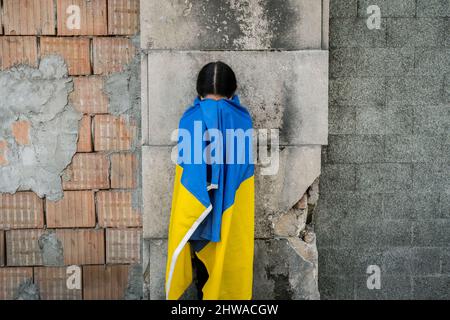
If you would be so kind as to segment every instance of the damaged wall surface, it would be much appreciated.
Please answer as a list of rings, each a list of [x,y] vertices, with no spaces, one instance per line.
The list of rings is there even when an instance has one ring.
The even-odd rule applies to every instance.
[[[377,5],[381,11],[381,29],[369,29],[366,25],[368,1],[347,1],[331,0],[330,45],[330,128],[329,145],[324,152],[320,199],[316,222],[317,238],[319,249],[319,283],[322,299],[450,299],[450,169],[449,165],[450,143],[450,41],[450,2],[446,0],[422,0],[370,1],[370,5]],[[379,267],[380,288],[368,288],[367,281],[373,272],[366,273],[370,265]]]
[[[112,299],[142,299],[142,271],[141,267],[142,219],[140,183],[140,63],[138,52],[139,0],[93,0],[89,1],[47,0],[3,0],[0,12],[0,299],[85,300]],[[66,22],[72,12],[66,10],[73,5],[79,6],[80,24],[77,28]]]
[[[274,175],[261,175],[262,166],[258,165],[256,176],[256,234],[254,299],[318,299],[317,255],[314,232],[307,225],[317,199],[317,179],[320,174],[321,146],[327,144],[328,129],[327,125],[328,107],[327,1],[298,0],[288,1],[285,8],[276,1],[220,1],[216,0],[194,1],[141,1],[142,48],[146,54],[142,58],[142,142],[144,229],[144,296],[148,299],[164,299],[164,280],[167,249],[167,235],[175,164],[171,160],[171,151],[174,143],[170,139],[184,110],[191,104],[196,96],[195,87],[196,76],[203,65],[213,60],[222,60],[231,66],[237,75],[241,101],[250,110],[256,129],[278,129],[280,136],[280,153],[279,168]],[[184,298],[195,298],[196,294],[191,289]]]

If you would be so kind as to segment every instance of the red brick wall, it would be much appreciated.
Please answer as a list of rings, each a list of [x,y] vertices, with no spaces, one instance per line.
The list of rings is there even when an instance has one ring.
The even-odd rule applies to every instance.
[[[84,115],[79,125],[78,153],[74,157],[64,176],[64,198],[57,202],[40,199],[32,192],[19,192],[13,195],[0,194],[0,299],[12,299],[22,281],[30,279],[39,286],[41,299],[122,299],[128,280],[128,272],[132,264],[140,263],[140,249],[142,220],[140,210],[132,206],[132,194],[137,185],[137,157],[131,150],[139,125],[108,113],[108,98],[102,91],[105,77],[112,73],[122,71],[137,53],[130,39],[139,32],[139,0],[3,0],[2,14],[0,14],[0,71],[17,64],[26,64],[37,66],[41,57],[51,54],[58,54],[64,57],[74,81],[74,91],[70,97],[70,103]],[[64,266],[57,267],[44,266],[39,246],[38,239],[47,229],[55,232],[64,249]],[[82,290],[67,289],[67,266],[78,265],[82,271]],[[81,19],[80,29],[70,29],[67,25],[67,9],[70,4],[80,6]],[[0,145],[0,166],[2,159],[2,150]],[[19,135],[26,142],[26,135]]]

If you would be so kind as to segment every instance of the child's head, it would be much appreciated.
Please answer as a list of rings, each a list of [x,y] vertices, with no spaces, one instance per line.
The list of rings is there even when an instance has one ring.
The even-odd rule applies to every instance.
[[[203,67],[199,73],[197,83],[197,91],[199,96],[202,97],[209,95],[224,96],[222,97],[230,98],[234,95],[237,88],[237,83],[235,74],[229,65],[219,61],[209,63]]]

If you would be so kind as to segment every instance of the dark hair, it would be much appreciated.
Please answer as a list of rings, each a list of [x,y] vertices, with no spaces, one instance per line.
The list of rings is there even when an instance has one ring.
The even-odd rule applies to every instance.
[[[237,82],[235,74],[230,66],[220,61],[217,61],[206,64],[199,73],[197,83],[197,91],[200,97],[204,97],[209,94],[214,94],[224,96],[230,98],[233,96],[237,88]]]

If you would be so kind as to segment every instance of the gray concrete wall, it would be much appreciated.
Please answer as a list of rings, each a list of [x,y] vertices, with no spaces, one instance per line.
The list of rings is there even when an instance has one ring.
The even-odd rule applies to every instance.
[[[144,277],[147,299],[164,299],[164,274],[166,259],[166,241],[172,191],[174,165],[170,160],[171,145],[170,136],[183,112],[194,101],[196,76],[204,64],[219,59],[231,65],[237,74],[241,101],[251,112],[256,129],[278,129],[280,133],[280,166],[275,175],[261,175],[261,167],[257,165],[256,182],[256,236],[254,298],[265,299],[319,299],[317,276],[317,253],[314,233],[306,229],[307,211],[306,200],[297,205],[320,175],[321,147],[327,143],[328,131],[328,18],[328,2],[316,0],[271,0],[221,1],[217,0],[193,1],[172,0],[162,1],[141,1],[142,48],[145,54],[142,62],[143,178],[144,228]],[[185,298],[195,297],[190,291]]]
[[[450,119],[450,2],[446,0],[432,0],[346,1],[331,0],[330,43],[330,128],[329,145],[324,151],[319,208],[316,223],[319,252],[319,285],[322,299],[450,299],[450,165],[449,161],[450,147],[449,139]],[[369,4],[379,5],[381,12],[381,29],[368,30],[366,9]],[[370,264],[381,267],[381,289],[368,290],[366,269]]]

